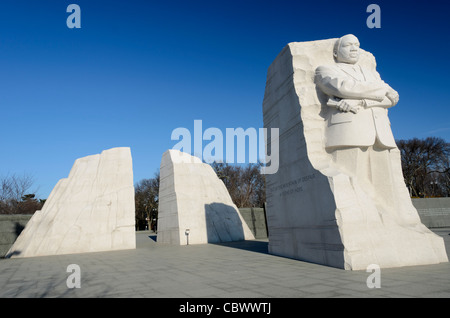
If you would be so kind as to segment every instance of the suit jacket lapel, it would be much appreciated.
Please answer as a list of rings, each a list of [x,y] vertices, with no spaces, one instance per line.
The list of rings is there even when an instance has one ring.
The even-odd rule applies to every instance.
[[[362,73],[363,78],[355,76],[355,74],[352,74],[354,73],[348,71],[343,67],[339,64],[336,65],[344,72],[353,78],[358,81],[361,81],[365,79],[366,77],[362,70],[362,69],[358,64],[358,66],[361,71],[361,75]]]

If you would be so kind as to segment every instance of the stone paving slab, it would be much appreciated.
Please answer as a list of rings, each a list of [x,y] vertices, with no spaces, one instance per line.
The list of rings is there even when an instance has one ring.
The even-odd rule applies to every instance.
[[[381,270],[381,283],[380,288],[369,289],[366,282],[371,273],[364,271],[348,271],[271,255],[267,253],[268,240],[260,240],[214,244],[179,246],[164,245],[156,242],[156,235],[150,232],[137,232],[137,249],[131,250],[13,259],[0,259],[0,297],[6,298],[79,297],[86,298],[96,297],[105,298],[115,297],[188,298],[304,298],[329,297],[334,298],[417,297],[450,298],[450,262],[436,265],[416,266]],[[69,264],[77,264],[80,268],[80,288],[68,288],[67,280],[71,273],[66,271]],[[433,231],[444,238],[448,255],[450,255],[450,229],[434,229]]]

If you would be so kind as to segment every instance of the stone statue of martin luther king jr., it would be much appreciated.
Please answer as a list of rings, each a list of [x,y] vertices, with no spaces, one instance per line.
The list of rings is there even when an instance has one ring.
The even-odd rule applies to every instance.
[[[335,63],[320,66],[315,69],[315,77],[316,91],[324,120],[322,145],[332,161],[324,170],[330,181],[336,205],[335,215],[346,253],[345,262],[356,268],[356,264],[385,263],[385,267],[444,262],[448,261],[443,241],[422,224],[418,213],[411,201],[402,173],[400,152],[393,137],[388,116],[388,108],[395,106],[399,100],[399,94],[382,80],[375,67],[375,59],[359,48],[360,43],[354,35],[346,35],[334,41],[334,46],[328,45],[326,54],[334,54]],[[326,60],[331,61],[331,55]]]
[[[315,80],[318,89],[328,97],[326,104],[325,150],[331,154],[335,167],[353,179],[376,203],[380,213],[386,213],[398,204],[398,189],[404,187],[401,169],[397,161],[398,151],[391,129],[388,117],[388,108],[395,106],[399,100],[399,96],[397,92],[382,80],[375,68],[371,69],[358,64],[361,52],[359,40],[354,35],[348,34],[336,40],[333,50],[333,54],[336,63],[320,66],[316,69]]]
[[[328,106],[333,108],[329,117],[326,132],[326,148],[345,147],[366,147],[376,145],[381,148],[388,149],[397,147],[390,128],[390,124],[387,114],[387,109],[396,105],[399,99],[398,93],[382,80],[376,71],[364,68],[357,64],[360,56],[360,44],[358,38],[350,34],[342,37],[335,42],[333,53],[336,64],[320,66],[316,69],[316,83],[322,92],[329,96]]]

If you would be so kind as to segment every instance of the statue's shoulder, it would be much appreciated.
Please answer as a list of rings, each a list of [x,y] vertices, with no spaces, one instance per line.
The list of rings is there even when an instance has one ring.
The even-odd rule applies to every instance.
[[[321,65],[317,67],[315,72],[316,74],[316,75],[320,76],[332,74],[339,73],[342,71],[336,62],[333,64]]]

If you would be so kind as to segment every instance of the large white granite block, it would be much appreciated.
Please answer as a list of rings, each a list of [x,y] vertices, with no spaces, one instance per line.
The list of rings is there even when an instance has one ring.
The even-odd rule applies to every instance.
[[[218,177],[210,165],[204,163],[198,158],[176,150],[167,150],[162,157],[160,171],[160,180],[157,241],[161,243],[166,243],[178,245],[198,244],[255,239],[253,234],[240,214],[238,209],[232,200],[224,184]]]
[[[267,185],[267,211],[270,253],[345,269],[362,270],[372,263],[384,267],[431,264],[448,261],[442,238],[432,233],[421,223],[417,212],[412,203],[403,179],[400,160],[400,153],[394,141],[387,116],[387,109],[398,103],[398,94],[382,81],[376,69],[375,57],[370,53],[359,49],[359,43],[344,47],[340,38],[317,41],[287,44],[269,68],[263,105],[264,128],[280,128],[279,147],[279,169],[277,173],[266,175]],[[346,51],[350,55],[348,60],[338,60],[337,53]],[[350,36],[345,39],[356,41]]]
[[[76,160],[71,170],[68,178],[60,180],[50,194],[41,211],[36,211],[7,254],[10,257],[26,257],[78,253],[132,249],[136,248],[135,235],[135,210],[133,177],[131,153],[129,148],[114,148],[104,151],[100,154],[85,157]]]

